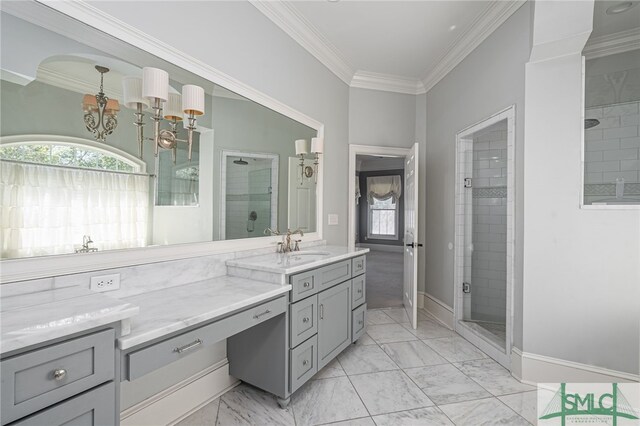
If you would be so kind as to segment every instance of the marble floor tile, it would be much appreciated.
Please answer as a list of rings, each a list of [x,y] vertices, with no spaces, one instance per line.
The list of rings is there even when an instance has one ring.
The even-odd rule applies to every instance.
[[[330,362],[319,372],[314,375],[312,379],[314,380],[345,376],[346,373],[340,364],[337,358]]]
[[[367,317],[366,321],[367,325],[388,324],[396,323],[391,317],[389,317],[383,310],[367,310]]]
[[[365,417],[363,418],[355,419],[337,422],[331,423],[326,423],[321,426],[376,426],[376,425],[371,417]]]
[[[295,414],[296,425],[313,425],[353,419],[370,416],[347,376],[320,380],[314,380],[307,383],[292,396],[291,405]],[[261,424],[270,424],[267,420]]]
[[[455,425],[462,426],[473,426],[492,425],[502,424],[512,426],[530,426],[527,421],[501,402],[495,398],[482,399],[438,406],[452,421]]]
[[[400,369],[387,354],[377,345],[368,345],[364,346],[352,345],[337,357],[344,370],[348,375],[352,375]]]
[[[450,362],[457,362],[484,358],[488,358],[485,354],[473,345],[463,338],[458,336],[453,337],[432,339],[424,340],[425,343]]]
[[[413,334],[420,339],[429,339],[438,338],[451,337],[455,336],[455,332],[431,320],[422,320],[418,322],[417,329],[413,329],[410,324],[403,324],[404,327]]]
[[[363,346],[366,345],[373,345],[378,344],[366,333],[365,333],[354,343],[357,345]]]
[[[537,388],[522,383],[512,377],[508,370],[504,368],[496,362],[487,358],[487,359],[467,361],[455,364],[461,371],[495,396],[534,390]]]
[[[406,368],[419,367],[446,363],[448,362],[422,341],[416,341],[389,343],[379,345],[400,368]]]
[[[198,410],[179,422],[173,426],[215,426],[217,418],[219,405],[220,403],[220,398],[218,398],[213,401]]]
[[[432,406],[433,402],[413,383],[407,375],[400,370],[351,376],[350,379],[370,414],[375,415]]]
[[[419,339],[399,324],[395,323],[393,324],[385,324],[368,326],[367,333],[371,338],[379,344],[386,343],[406,341],[416,340]]]
[[[377,426],[423,426],[454,425],[443,412],[438,407],[429,407],[427,408],[417,409],[413,410],[375,416],[374,421]]]
[[[217,420],[217,425],[262,425],[266,424],[273,425],[295,425],[294,417],[290,408],[284,410],[279,407],[274,396],[259,389],[243,384],[238,387],[223,395],[220,399],[220,403]]]
[[[530,391],[521,393],[506,395],[498,397],[499,399],[517,413],[533,424],[537,424],[537,391]]]
[[[383,312],[393,319],[395,322],[400,323],[410,323],[410,319],[405,309],[403,308],[393,308],[389,309],[384,309]]]
[[[448,363],[440,365],[407,369],[405,372],[423,391],[434,403],[438,405],[459,402],[475,399],[491,397],[493,396],[472,380],[465,375],[453,365]]]

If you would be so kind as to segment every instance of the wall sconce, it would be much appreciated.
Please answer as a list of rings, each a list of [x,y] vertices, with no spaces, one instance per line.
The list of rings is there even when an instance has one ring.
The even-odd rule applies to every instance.
[[[203,115],[205,111],[204,104],[204,88],[193,85],[184,85],[182,89],[182,95],[168,92],[169,84],[169,77],[167,72],[156,68],[144,67],[142,78],[130,76],[123,78],[123,90],[125,107],[136,110],[134,114],[136,118],[134,122],[137,128],[137,138],[139,150],[139,156],[142,160],[144,141],[154,141],[154,156],[158,156],[160,148],[173,150],[173,162],[176,163],[177,147],[178,142],[188,144],[188,160],[192,160],[193,132],[196,128],[196,116]],[[154,138],[145,138],[143,129],[144,123],[144,115],[143,110],[150,107],[155,111],[151,118],[154,123]],[[178,129],[177,124],[182,121],[185,114],[188,121],[186,140],[177,138]],[[169,121],[170,129],[160,129],[162,119]]]
[[[304,139],[299,139],[295,141],[296,155],[300,157],[301,179],[301,184],[304,177],[308,178],[315,177],[315,183],[317,183],[317,179],[319,160],[319,155],[323,153],[323,139],[315,137],[311,139],[311,145]],[[313,153],[314,167],[304,165],[305,156]]]
[[[117,100],[108,98],[103,91],[103,84],[104,74],[109,72],[109,68],[103,67],[98,65],[94,67],[100,74],[100,88],[98,94],[94,95],[88,94],[84,95],[82,104],[84,115],[84,120],[85,126],[88,131],[92,132],[96,140],[100,142],[106,142],[106,136],[111,135],[117,126],[117,114],[120,108]]]

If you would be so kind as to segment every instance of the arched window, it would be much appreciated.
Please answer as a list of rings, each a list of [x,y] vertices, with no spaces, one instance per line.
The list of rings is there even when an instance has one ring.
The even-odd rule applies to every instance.
[[[145,163],[129,154],[89,140],[56,136],[27,136],[0,137],[0,198],[2,202],[0,228],[1,256],[5,258],[13,258],[147,246],[149,215],[149,178],[145,173]],[[86,243],[89,239],[94,244],[90,247]]]

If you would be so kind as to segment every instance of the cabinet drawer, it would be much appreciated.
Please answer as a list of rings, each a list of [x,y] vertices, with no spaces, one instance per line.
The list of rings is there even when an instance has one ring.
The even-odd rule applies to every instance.
[[[317,294],[296,303],[290,304],[290,347],[293,348],[313,335],[317,333]]]
[[[127,368],[125,376],[129,380],[134,380],[152,371],[162,367],[186,356],[204,347],[209,346],[260,323],[286,312],[287,306],[286,295],[204,326],[154,344],[130,353],[126,355]]]
[[[317,293],[318,291],[318,287],[316,271],[310,271],[295,275],[290,277],[290,282],[292,286],[292,294],[291,301],[297,301]]]
[[[351,260],[346,260],[325,266],[318,269],[319,291],[329,288],[336,284],[343,282],[351,278]]]
[[[115,354],[115,331],[110,329],[5,359],[1,362],[2,424],[8,423],[84,391],[114,378]]]
[[[366,274],[361,275],[356,277],[352,279],[352,309],[355,308],[365,302],[366,298]]]
[[[360,257],[353,258],[352,261],[352,276],[356,276],[365,272],[366,268],[366,256],[358,256]]]
[[[95,426],[112,425],[116,424],[115,386],[112,381],[99,387],[75,397],[12,424],[12,426],[40,426],[44,425],[53,426],[71,425],[76,426]]]
[[[363,335],[365,331],[366,319],[366,304],[364,304],[352,311],[352,342],[354,342]]]
[[[315,335],[294,349],[290,349],[290,393],[294,392],[318,371],[317,335]]]

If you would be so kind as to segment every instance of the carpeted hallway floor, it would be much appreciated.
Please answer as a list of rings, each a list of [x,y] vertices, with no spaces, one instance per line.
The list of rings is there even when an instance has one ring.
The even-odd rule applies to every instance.
[[[366,292],[366,300],[368,309],[396,307],[402,307],[403,269],[403,253],[376,251],[371,251],[367,253]]]

